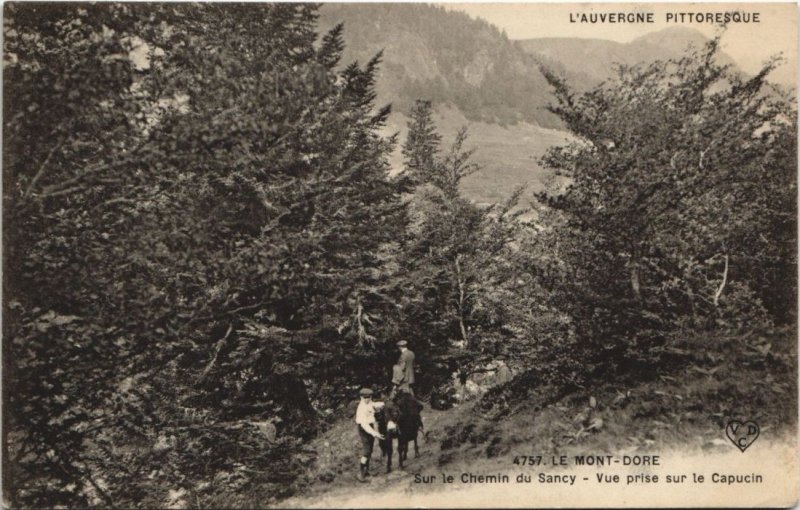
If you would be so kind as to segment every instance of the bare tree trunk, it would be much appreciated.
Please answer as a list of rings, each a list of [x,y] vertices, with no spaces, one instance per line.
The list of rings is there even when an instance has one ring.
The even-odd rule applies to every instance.
[[[459,318],[459,324],[462,336],[465,342],[469,342],[464,322],[463,317],[460,313]]]
[[[365,329],[362,322],[363,306],[359,298],[357,305],[357,309],[355,318],[359,344],[362,344],[365,338]]]
[[[727,282],[727,277],[729,265],[729,259],[727,253],[724,257],[724,268],[722,278],[720,285],[715,293],[713,302],[714,302],[715,307],[719,305],[719,300]]]
[[[455,261],[456,274],[459,293],[457,304],[459,323],[462,338],[468,345],[469,340],[464,321],[464,313],[466,294],[464,287],[464,283],[460,263],[461,255],[457,255]]]
[[[694,293],[690,285],[686,283],[686,293],[688,297],[691,310],[692,314],[692,324],[697,324],[697,315],[695,303],[695,298]]]
[[[637,300],[641,300],[641,296],[639,276],[639,266],[638,262],[633,262],[630,266],[630,280],[632,289]]]

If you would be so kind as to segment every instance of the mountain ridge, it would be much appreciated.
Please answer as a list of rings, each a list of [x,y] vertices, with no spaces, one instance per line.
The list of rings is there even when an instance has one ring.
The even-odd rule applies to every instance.
[[[677,26],[642,36],[626,44],[600,39],[552,38],[512,40],[501,30],[482,18],[474,18],[463,12],[425,4],[323,4],[319,12],[318,31],[324,33],[340,23],[344,24],[345,49],[341,61],[342,67],[356,60],[363,64],[383,49],[383,58],[378,70],[376,87],[380,104],[392,103],[393,111],[384,130],[386,134],[400,133],[399,141],[403,141],[408,114],[416,99],[432,100],[437,114],[435,119],[445,147],[451,142],[458,128],[469,124],[467,147],[477,149],[472,159],[483,168],[463,181],[462,193],[479,203],[502,202],[518,185],[527,184],[526,200],[542,189],[550,174],[538,162],[547,149],[570,138],[559,119],[546,109],[553,101],[551,88],[538,67],[542,64],[563,75],[577,91],[584,91],[612,77],[614,73],[612,61],[628,64],[681,56],[688,44],[700,45],[709,40],[697,30]],[[398,146],[389,159],[394,172],[402,170],[403,158]]]
[[[597,38],[555,37],[516,40],[522,49],[538,59],[544,65],[564,75],[568,82],[572,84],[579,90],[586,90],[615,76],[615,67],[620,64],[629,66],[659,60],[673,59],[684,55],[687,49],[693,47],[698,49],[710,39],[695,29],[684,27],[670,27],[645,34],[625,43]],[[733,59],[722,51],[719,55],[719,63],[736,65]]]

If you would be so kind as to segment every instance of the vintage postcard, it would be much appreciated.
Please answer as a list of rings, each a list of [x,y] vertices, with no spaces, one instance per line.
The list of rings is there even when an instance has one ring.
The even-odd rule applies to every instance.
[[[12,508],[196,508],[791,507],[798,502],[797,394],[797,5],[790,3],[150,3],[6,2],[3,7],[3,373],[3,505]]]

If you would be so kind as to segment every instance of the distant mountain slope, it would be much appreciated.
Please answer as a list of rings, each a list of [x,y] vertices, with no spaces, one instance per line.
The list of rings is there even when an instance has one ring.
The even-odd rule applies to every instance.
[[[483,169],[464,180],[461,191],[478,203],[502,202],[518,185],[528,184],[527,200],[543,187],[549,173],[539,166],[539,160],[546,150],[569,139],[560,121],[545,108],[554,101],[549,87],[537,65],[542,62],[563,74],[579,89],[591,87],[613,75],[612,62],[631,64],[681,55],[688,44],[702,45],[707,39],[696,30],[675,28],[648,35],[626,44],[603,40],[571,39],[535,39],[523,41],[510,41],[502,31],[482,19],[474,19],[464,13],[424,4],[339,4],[322,4],[317,28],[323,33],[339,23],[344,23],[345,49],[341,65],[357,61],[363,64],[383,49],[383,62],[379,69],[377,86],[379,103],[392,103],[393,109],[385,133],[401,132],[400,141],[404,141],[408,113],[416,98],[433,100],[437,113],[436,122],[446,148],[459,127],[469,124],[471,134],[466,147],[476,149],[474,159]],[[389,160],[397,172],[402,168],[403,160],[399,146]]]
[[[634,65],[645,62],[675,58],[683,55],[689,46],[699,48],[709,40],[698,30],[682,27],[672,27],[660,31],[644,35],[628,43],[621,43],[607,40],[574,38],[543,38],[516,41],[522,49],[534,56],[544,64],[561,73],[579,89],[586,89],[614,76],[614,64]],[[732,58],[722,53],[720,61],[727,64],[733,64]]]
[[[526,185],[526,192],[523,196],[523,205],[527,205],[534,193],[542,191],[550,174],[539,166],[539,160],[548,148],[571,141],[572,137],[567,132],[542,127],[525,122],[504,126],[494,123],[470,122],[457,110],[451,107],[438,108],[433,118],[442,137],[442,146],[446,150],[454,139],[459,128],[468,124],[468,138],[464,148],[476,150],[472,158],[482,169],[466,178],[461,183],[461,190],[464,195],[482,204],[502,202],[520,185]],[[400,113],[393,113],[385,134],[399,132],[401,140],[405,140],[407,117]],[[399,170],[404,162],[399,148],[390,158],[391,167]]]
[[[385,130],[385,134],[400,133],[400,143],[405,140],[407,114],[416,99],[431,99],[436,107],[435,120],[446,150],[460,127],[469,125],[468,148],[476,148],[473,158],[483,169],[462,181],[462,193],[479,203],[501,202],[518,186],[528,184],[525,201],[542,188],[548,174],[537,162],[546,149],[567,139],[568,135],[559,129],[560,121],[545,108],[552,100],[550,88],[538,69],[535,57],[528,54],[496,28],[485,21],[472,19],[466,14],[423,4],[324,4],[320,10],[319,29],[322,33],[339,23],[344,23],[345,50],[341,65],[356,61],[364,63],[383,48],[384,52],[377,85],[380,103],[392,103],[393,111]],[[393,168],[399,172],[404,162],[398,146],[389,159]]]
[[[549,87],[536,65],[535,59],[494,26],[481,19],[473,19],[463,13],[423,4],[324,4],[320,10],[319,29],[324,32],[338,23],[344,23],[346,47],[343,62],[357,61],[364,62],[382,48],[385,52],[378,83],[379,99],[392,102],[396,111],[407,113],[416,98],[428,98],[438,105],[451,105],[460,110],[468,120],[507,124],[524,121],[546,127],[558,127],[560,122],[545,108],[551,99]]]

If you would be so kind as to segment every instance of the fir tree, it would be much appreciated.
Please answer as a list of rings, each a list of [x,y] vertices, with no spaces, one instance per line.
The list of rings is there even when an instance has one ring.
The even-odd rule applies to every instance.
[[[433,120],[433,110],[431,101],[423,100],[417,100],[410,114],[407,138],[402,150],[405,160],[405,169],[417,184],[432,183],[437,176],[438,155],[441,137],[437,132]]]
[[[481,208],[459,194],[461,180],[480,168],[470,160],[473,151],[463,149],[467,138],[466,128],[460,129],[449,150],[443,155],[439,149],[440,139],[432,120],[432,105],[426,101],[418,101],[413,117],[409,122],[408,136],[404,148],[408,173],[424,176],[410,206],[412,217],[407,245],[401,263],[408,271],[414,290],[407,298],[407,327],[418,327],[430,340],[432,349],[445,357],[453,345],[459,345],[456,351],[475,353],[489,349],[503,335],[497,335],[509,302],[500,297],[499,289],[512,274],[500,268],[507,262],[505,250],[513,239],[520,211],[516,207],[520,194],[516,193],[501,207]]]
[[[6,238],[4,340],[6,370],[5,429],[9,442],[4,473],[9,500],[20,506],[164,506],[165,485],[180,479],[208,480],[238,462],[258,470],[291,470],[292,439],[314,433],[316,416],[309,399],[343,398],[320,391],[334,377],[344,378],[334,386],[345,387],[371,365],[350,363],[364,338],[336,332],[338,325],[366,312],[378,317],[382,303],[365,298],[387,271],[386,245],[394,241],[403,210],[397,183],[390,178],[386,158],[395,141],[378,135],[390,108],[375,108],[375,76],[381,57],[336,70],[344,44],[341,27],[334,28],[316,48],[315,5],[6,5],[6,73],[4,131]],[[281,416],[286,441],[277,446],[231,423]],[[335,371],[319,371],[330,356],[342,361]],[[323,352],[317,357],[297,356],[314,348]],[[306,385],[302,379],[311,373],[318,384]],[[146,476],[155,469],[163,470],[155,479]],[[148,59],[130,59],[134,50]]]

